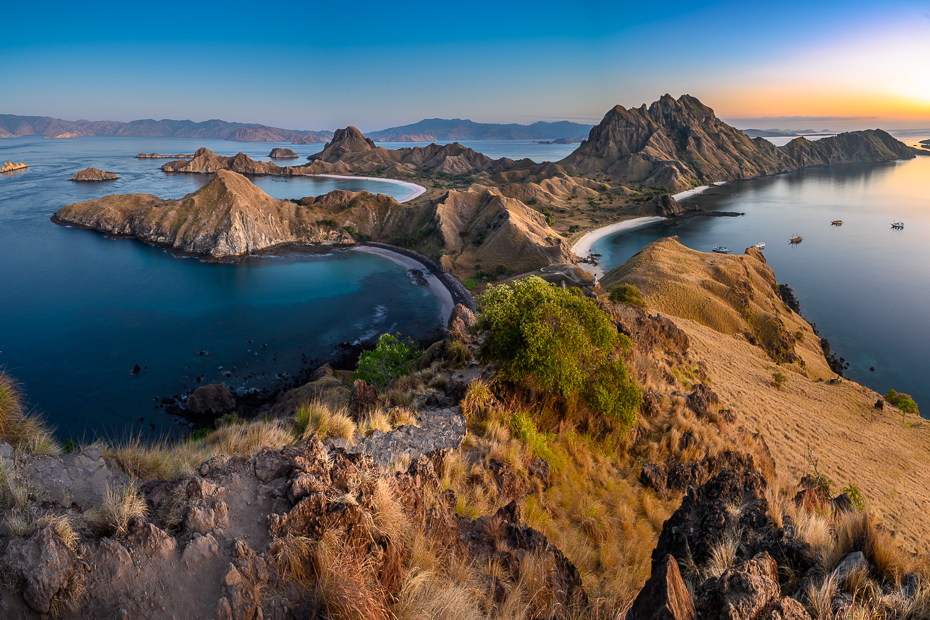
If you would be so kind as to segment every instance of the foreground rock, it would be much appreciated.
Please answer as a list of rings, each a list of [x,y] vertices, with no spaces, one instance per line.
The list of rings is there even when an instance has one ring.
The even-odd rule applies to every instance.
[[[300,157],[295,151],[286,148],[276,147],[271,150],[269,157],[277,159],[295,159]]]
[[[626,620],[694,620],[695,616],[694,605],[687,588],[682,579],[677,562],[673,556],[667,555],[656,568],[634,601],[626,616]]]
[[[72,176],[70,180],[78,182],[97,182],[115,180],[119,178],[116,174],[103,171],[92,167],[81,171]]]
[[[28,539],[17,538],[11,541],[2,558],[2,563],[20,579],[24,582],[23,598],[30,608],[42,614],[48,614],[51,610],[53,599],[66,595],[70,583],[75,579],[83,579],[83,567],[78,559],[52,527],[49,526],[38,530]]]
[[[9,161],[3,163],[0,167],[0,173],[15,172],[13,171],[23,170],[28,167],[26,163],[16,163]]]

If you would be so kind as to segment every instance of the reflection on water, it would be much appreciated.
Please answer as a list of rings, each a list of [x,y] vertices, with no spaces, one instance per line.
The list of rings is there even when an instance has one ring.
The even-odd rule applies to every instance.
[[[910,393],[930,409],[930,382],[925,381],[925,351],[930,343],[930,325],[926,313],[930,298],[930,157],[880,164],[856,164],[811,168],[754,181],[731,182],[682,202],[707,209],[746,212],[742,218],[695,218],[676,223],[664,222],[597,242],[592,251],[603,254],[602,265],[607,269],[620,264],[655,239],[676,234],[687,247],[708,252],[717,244],[738,252],[760,241],[766,243],[765,256],[780,282],[794,286],[805,317],[816,324],[820,332],[851,365],[846,375],[883,393],[890,388]],[[801,245],[790,245],[788,239],[798,233],[805,238]],[[890,223],[899,220],[905,221],[905,230],[891,230]],[[843,219],[842,227],[830,226],[833,219]]]

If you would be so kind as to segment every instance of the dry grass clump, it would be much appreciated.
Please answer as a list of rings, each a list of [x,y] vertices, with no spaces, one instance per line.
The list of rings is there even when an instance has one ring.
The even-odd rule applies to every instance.
[[[17,450],[33,454],[58,455],[61,451],[61,447],[56,440],[52,431],[44,421],[37,415],[26,410],[21,392],[13,379],[4,372],[0,370],[0,440],[9,444]]]
[[[147,504],[133,485],[126,485],[113,487],[108,485],[105,498],[101,506],[90,511],[88,517],[92,525],[103,533],[117,537],[123,537],[127,532],[130,521],[135,518],[144,518],[148,511]]]
[[[103,448],[106,454],[117,458],[126,473],[141,481],[157,479],[174,479],[191,476],[203,462],[222,455],[233,457],[249,458],[265,447],[277,449],[295,443],[295,438],[280,420],[257,420],[248,423],[227,425],[209,433],[203,439],[191,439],[179,442],[164,441],[144,442],[137,437]]]
[[[315,596],[317,604],[323,616],[335,620],[392,620],[392,615],[388,609],[389,594],[376,577],[376,569],[368,558],[350,547],[346,547],[336,556],[334,560],[323,568],[315,587]]]
[[[336,408],[320,400],[314,400],[300,406],[294,415],[295,433],[299,439],[304,440],[315,434],[322,439],[329,437],[338,436],[351,441],[355,431],[355,425],[345,407]]]
[[[358,426],[358,430],[361,435],[366,436],[377,430],[385,433],[393,430],[389,417],[382,408],[377,408],[364,415],[359,421]]]

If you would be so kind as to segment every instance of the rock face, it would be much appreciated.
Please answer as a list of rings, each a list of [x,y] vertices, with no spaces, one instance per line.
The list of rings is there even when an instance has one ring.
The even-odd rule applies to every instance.
[[[72,176],[70,180],[78,182],[96,182],[114,180],[119,178],[116,174],[103,171],[92,167],[81,171]]]
[[[65,454],[57,457],[42,455],[20,455],[22,472],[32,485],[48,497],[65,498],[81,507],[89,507],[102,503],[106,496],[107,489],[130,485],[131,479],[121,471],[114,462],[104,458],[99,449],[89,448],[80,453]]]
[[[3,557],[3,564],[25,582],[23,598],[32,609],[42,614],[49,614],[53,599],[68,588],[69,583],[75,576],[80,567],[80,563],[75,555],[62,540],[51,525],[38,530],[28,539],[16,538],[11,541]]]
[[[668,554],[656,568],[634,601],[626,616],[626,620],[694,620],[695,616],[694,606],[690,595],[683,581],[675,558]]]
[[[677,191],[713,181],[747,178],[805,166],[862,161],[873,162],[915,157],[912,150],[883,131],[875,130],[853,132],[812,142],[801,136],[780,149],[763,138],[751,138],[717,118],[713,110],[687,94],[676,100],[666,95],[648,107],[632,108],[614,107],[592,131],[579,148],[558,163],[569,175],[590,177],[604,175],[616,184],[639,184]]]
[[[13,171],[23,170],[28,167],[26,163],[16,163],[9,161],[3,163],[0,167],[0,173],[15,172]]]
[[[294,159],[299,158],[299,155],[291,149],[276,147],[271,150],[269,157],[277,159]]]
[[[224,382],[205,386],[198,388],[192,392],[187,401],[188,412],[198,416],[214,416],[221,415],[235,409],[237,403]]]
[[[645,203],[644,208],[648,210],[652,210],[656,216],[665,217],[670,217],[684,213],[684,210],[674,197],[669,194],[664,194]]]

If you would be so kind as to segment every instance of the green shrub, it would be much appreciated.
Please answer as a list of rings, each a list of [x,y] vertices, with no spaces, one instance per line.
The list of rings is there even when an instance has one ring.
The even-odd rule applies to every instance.
[[[919,414],[918,406],[910,395],[903,393],[898,393],[892,389],[886,393],[885,398],[888,402],[905,413]]]
[[[780,389],[785,385],[787,381],[787,377],[784,373],[780,371],[776,371],[773,374],[772,384],[777,388]]]
[[[476,289],[478,285],[478,281],[473,278],[469,278],[463,281],[463,285],[467,290],[471,291]]]
[[[843,489],[843,493],[846,493],[859,512],[863,512],[865,507],[861,494],[858,488],[855,484],[853,484]]]
[[[501,264],[502,265],[498,265],[495,269],[495,273],[498,275],[502,275],[506,274],[508,270],[506,266]]]
[[[538,198],[537,198],[533,197],[535,198],[530,199],[526,204],[531,206],[536,204],[539,202]]]
[[[629,305],[640,306],[646,309],[647,305],[640,290],[634,285],[630,283],[625,283],[617,286],[612,289],[609,296],[609,300],[614,303],[623,303]]]
[[[335,220],[331,219],[322,219],[315,222],[319,225],[322,226],[335,227],[337,226],[337,222]]]
[[[620,353],[631,346],[630,340],[618,332],[613,322],[593,301],[581,295],[577,288],[567,290],[550,285],[538,277],[530,277],[510,285],[492,286],[480,299],[481,316],[479,328],[487,334],[479,352],[483,360],[500,362],[502,379],[536,390],[541,390],[560,397],[570,409],[581,401],[626,428],[632,425],[642,397],[639,389],[631,379]]]
[[[380,390],[385,390],[399,378],[408,374],[412,371],[420,353],[411,341],[401,341],[397,336],[386,333],[381,335],[374,350],[361,352],[355,377],[375,386]]]

